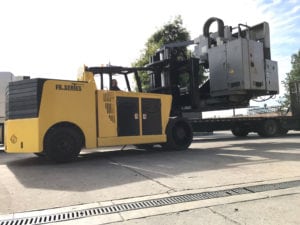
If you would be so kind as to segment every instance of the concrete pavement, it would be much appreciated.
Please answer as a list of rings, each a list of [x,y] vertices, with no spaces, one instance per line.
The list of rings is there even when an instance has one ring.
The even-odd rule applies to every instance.
[[[287,195],[263,198],[263,199],[245,201],[227,204],[222,204],[213,206],[194,209],[154,216],[128,220],[124,220],[120,222],[110,223],[113,225],[158,225],[197,225],[201,224],[210,225],[274,225],[296,225],[300,224],[300,220],[299,216],[300,210],[300,194],[289,194]]]
[[[296,187],[249,194],[235,195],[228,197],[208,199],[198,201],[194,201],[158,207],[149,207],[144,209],[130,210],[114,213],[108,213],[104,215],[93,216],[85,214],[81,219],[71,220],[50,224],[59,224],[63,225],[76,224],[80,225],[83,224],[97,225],[95,224],[130,225],[138,224],[145,225],[157,224],[160,225],[187,224],[191,225],[202,224],[223,224],[227,225],[238,224],[242,225],[247,224],[262,225],[281,224],[294,225],[299,224],[300,200],[300,186]],[[190,191],[178,192],[170,194],[161,194],[157,195],[102,202],[97,202],[88,204],[28,212],[0,216],[0,223],[6,219],[31,218],[37,216],[41,217],[60,213],[73,212],[89,209],[95,209],[98,207],[115,206],[132,202],[139,202],[153,199],[164,198],[167,196],[181,196],[187,194],[192,194],[200,190],[194,190]],[[213,188],[202,191],[223,190],[219,188]],[[234,186],[229,188],[236,188]]]
[[[151,151],[143,151],[134,149],[129,146],[123,151],[109,151],[112,149],[89,151],[84,151],[78,160],[69,164],[57,165],[30,154],[12,154],[0,153],[0,210],[1,218],[8,216],[15,216],[25,211],[29,211],[34,214],[49,210],[59,211],[106,204],[115,204],[119,201],[130,201],[137,198],[151,198],[159,196],[202,191],[223,189],[261,183],[283,182],[289,180],[300,180],[300,155],[299,148],[300,144],[299,133],[293,132],[285,137],[264,139],[252,135],[243,139],[236,139],[228,133],[218,133],[214,135],[195,138],[190,150],[182,152],[162,151],[158,149]],[[279,190],[257,194],[235,196],[182,204],[101,216],[94,216],[62,223],[77,224],[103,224],[107,223],[138,224],[253,224],[300,224],[298,218],[292,215],[299,215],[299,188],[289,188],[284,190]]]

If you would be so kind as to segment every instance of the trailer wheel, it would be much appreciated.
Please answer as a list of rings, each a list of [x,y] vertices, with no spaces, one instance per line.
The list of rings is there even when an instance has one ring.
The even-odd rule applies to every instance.
[[[288,129],[284,128],[280,127],[282,128],[279,128],[278,134],[282,136],[286,135],[289,131]]]
[[[279,128],[278,123],[274,120],[264,120],[262,124],[258,131],[258,134],[262,137],[273,137],[279,134]]]
[[[192,128],[190,124],[186,119],[177,117],[178,118],[172,118],[170,119],[166,129],[167,141],[167,142],[162,144],[162,147],[166,149],[173,150],[183,150],[188,149],[193,139],[193,133]]]
[[[237,137],[245,137],[249,134],[249,130],[245,127],[240,125],[238,125],[234,126],[231,130],[232,134]]]
[[[46,135],[44,141],[44,151],[46,156],[50,159],[56,162],[61,163],[72,161],[74,159],[78,156],[81,150],[82,144],[82,138],[79,132],[73,128],[72,127],[68,127],[62,126],[64,127],[55,127],[50,129]]]

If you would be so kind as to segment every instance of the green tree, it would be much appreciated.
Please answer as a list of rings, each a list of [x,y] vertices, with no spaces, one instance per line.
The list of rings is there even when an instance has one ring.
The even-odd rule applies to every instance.
[[[156,50],[162,47],[163,45],[174,42],[178,42],[190,40],[190,35],[186,28],[184,28],[181,16],[176,16],[174,20],[170,21],[161,28],[156,31],[147,41],[145,45],[145,49],[142,52],[139,58],[133,64],[133,66],[138,67],[142,67],[149,63],[149,58],[155,54]],[[141,80],[143,89],[149,89],[149,77],[145,71],[144,73],[140,73]],[[187,49],[184,46],[181,50],[180,57],[187,57],[188,55]]]
[[[294,81],[300,81],[300,50],[298,50],[298,53],[293,54],[291,57],[291,65],[292,67],[290,72],[286,74],[286,77],[284,81],[282,82],[285,88],[286,92],[284,95],[283,99],[281,99],[279,100],[279,104],[283,107],[288,108],[290,105],[290,89],[289,84]]]

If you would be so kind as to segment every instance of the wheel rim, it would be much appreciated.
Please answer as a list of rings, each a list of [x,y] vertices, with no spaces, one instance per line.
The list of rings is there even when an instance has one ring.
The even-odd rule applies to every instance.
[[[268,133],[268,134],[272,134],[275,133],[275,129],[274,126],[270,125],[269,126],[268,125],[266,129]]]
[[[277,135],[278,135],[279,131],[279,128],[277,122],[274,120],[267,120],[265,121],[264,121],[262,125],[258,131],[258,134],[263,137],[273,137]]]
[[[266,123],[266,127],[265,128],[268,135],[273,135],[277,133],[277,127],[274,121],[268,121],[270,122]]]
[[[73,151],[73,149],[74,141],[72,137],[68,136],[63,138],[58,138],[58,140],[56,142],[55,146],[55,150],[63,153],[69,153]]]

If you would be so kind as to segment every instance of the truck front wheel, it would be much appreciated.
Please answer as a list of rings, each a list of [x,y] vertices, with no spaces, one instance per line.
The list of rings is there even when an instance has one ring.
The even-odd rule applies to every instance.
[[[167,141],[166,143],[162,144],[162,147],[166,149],[175,150],[183,150],[188,149],[193,139],[193,133],[192,128],[190,124],[186,119],[177,117],[178,118],[172,118],[170,119],[166,129]]]
[[[82,139],[80,133],[73,128],[72,127],[68,127],[62,126],[64,127],[55,127],[50,129],[46,135],[44,141],[44,152],[47,157],[52,160],[59,163],[67,162],[71,161],[76,158],[79,154],[81,150],[82,144]]]

